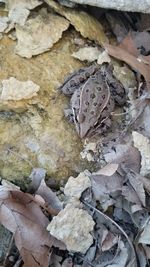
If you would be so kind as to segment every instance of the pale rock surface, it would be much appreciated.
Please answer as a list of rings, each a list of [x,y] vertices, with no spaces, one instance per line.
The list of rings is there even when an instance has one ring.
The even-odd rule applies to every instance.
[[[96,154],[97,150],[97,143],[95,142],[88,142],[85,140],[83,152],[82,150],[80,154],[82,159],[85,159],[90,162],[95,161],[94,154]]]
[[[8,21],[9,21],[8,17],[4,16],[2,17],[0,17],[0,33],[4,32],[5,30],[8,26]]]
[[[52,0],[45,0],[46,3],[58,13],[67,18],[77,31],[79,31],[84,38],[88,38],[88,39],[96,41],[98,44],[102,45],[107,42],[108,42],[108,39],[104,32],[103,27],[99,21],[94,18],[94,17],[83,11],[76,9],[67,8],[63,7],[56,2]]]
[[[35,17],[30,19],[26,22],[24,26],[16,25],[16,34],[18,41],[18,43],[16,47],[16,53],[21,56],[23,57],[30,58],[34,55],[37,55],[49,50],[53,45],[55,43],[62,37],[62,33],[69,27],[69,23],[66,19],[55,14],[49,13],[46,12],[46,9],[42,9],[40,14]]]
[[[68,99],[62,95],[58,95],[57,89],[63,81],[65,76],[77,69],[83,66],[81,62],[74,59],[71,55],[74,48],[73,42],[74,38],[82,37],[72,29],[70,29],[58,43],[51,48],[51,50],[36,57],[27,60],[19,56],[14,53],[15,42],[5,36],[0,42],[1,47],[0,56],[0,81],[6,80],[10,77],[14,77],[19,81],[31,80],[36,84],[40,86],[40,89],[35,97],[29,99],[13,101],[0,101],[0,164],[1,176],[6,179],[13,181],[19,180],[20,183],[26,183],[26,176],[28,178],[34,166],[44,168],[49,176],[59,179],[70,176],[74,172],[79,172],[87,168],[87,163],[81,162],[80,154],[82,147],[81,142],[73,126],[68,123],[64,117],[63,109],[68,105]]]
[[[92,244],[93,242],[93,238],[91,234],[90,233],[93,229],[95,223],[92,218],[87,212],[86,210],[80,209],[70,205],[68,205],[61,211],[60,211],[58,215],[54,217],[46,229],[51,232],[50,233],[58,239],[62,241],[66,244],[67,248],[69,251],[85,253]]]
[[[120,10],[124,11],[137,12],[150,13],[150,1],[148,0],[133,0],[135,1],[127,0],[112,0],[114,1],[106,0],[71,0],[71,2],[76,3],[88,5],[95,6],[103,8],[106,8]]]
[[[67,196],[76,197],[76,198],[80,198],[82,193],[88,188],[91,187],[91,183],[90,179],[88,175],[89,175],[89,172],[87,171],[83,171],[85,172],[82,172],[75,178],[71,176],[68,180],[65,186],[64,190],[64,194]]]
[[[97,61],[98,64],[101,65],[104,63],[110,63],[111,61],[111,59],[107,52],[104,50],[103,52],[99,54]]]
[[[1,91],[2,91],[0,95],[0,100],[5,100],[3,101],[12,100],[18,100],[16,101],[23,99],[29,99],[37,95],[38,90],[39,92],[40,86],[29,80],[27,81],[19,81],[15,78],[14,77],[10,77],[10,78],[6,80],[2,80],[2,87]]]
[[[99,49],[96,47],[83,47],[85,48],[80,48],[78,51],[73,53],[72,55],[73,57],[78,59],[82,61],[88,60],[86,61],[91,62],[96,61],[100,53]]]
[[[23,26],[24,25],[26,20],[27,20],[28,15],[30,14],[30,10],[31,10],[38,6],[42,4],[42,1],[38,0],[7,0],[6,3],[6,8],[9,12],[8,16],[10,21],[12,25],[11,25],[13,28],[14,24],[15,23],[16,23]]]
[[[140,173],[144,176],[148,176],[146,175],[150,176],[150,142],[149,138],[135,131],[132,132],[132,133],[134,144],[134,145],[139,151],[141,155],[141,168]]]

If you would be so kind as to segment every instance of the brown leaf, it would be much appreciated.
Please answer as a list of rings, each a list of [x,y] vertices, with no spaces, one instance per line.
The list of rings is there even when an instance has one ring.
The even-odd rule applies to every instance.
[[[106,230],[103,231],[102,239],[101,244],[102,248],[101,246],[102,251],[106,251],[110,249],[116,244],[118,243],[118,236],[116,236],[106,229]]]
[[[116,164],[110,164],[103,168],[97,173],[92,173],[91,178],[90,176],[92,187],[92,191],[95,199],[99,201],[103,209],[103,210],[107,210],[107,208],[113,204],[114,204],[115,201],[114,200],[111,196],[113,195],[117,195],[120,190],[121,193],[123,184],[123,179],[117,171],[115,171],[115,170],[118,165]],[[104,175],[99,173],[99,172],[104,173],[106,174]],[[110,167],[110,169],[109,170],[109,165]],[[108,175],[106,175],[107,172]],[[104,168],[104,172],[103,170]]]
[[[118,46],[120,48],[121,48],[125,50],[130,54],[136,57],[140,54],[139,53],[132,38],[131,33],[131,31],[123,40]]]
[[[134,189],[141,202],[144,207],[145,207],[146,203],[145,204],[146,199],[144,187],[143,181],[140,179],[140,175],[136,175],[134,172],[130,171],[127,175],[128,178],[131,185]]]
[[[48,187],[47,186],[44,180],[44,178],[41,182],[39,187],[37,191],[35,192],[38,194],[43,197],[43,198],[47,204],[49,208],[51,208],[52,213],[55,215],[59,214],[58,213],[62,208],[62,204],[54,192]]]
[[[129,36],[127,40],[126,38],[124,42],[118,46],[115,46],[107,44],[106,43],[105,48],[109,55],[110,55],[116,58],[125,62],[140,73],[142,74],[145,79],[147,86],[147,87],[150,91],[150,66],[141,61],[138,57],[136,53],[136,46],[134,49],[134,44],[132,38]]]
[[[48,220],[34,200],[34,199],[31,195],[24,193],[20,191],[13,191],[7,190],[4,186],[0,186],[0,223],[3,225],[14,234],[15,243],[23,259],[25,267],[36,267],[38,266],[47,267],[49,263],[50,249],[54,242],[55,238],[50,235],[46,229],[47,223],[48,225]]]
[[[140,200],[137,195],[133,188],[132,189],[131,185],[126,185],[122,187],[122,194],[125,198],[126,200],[132,203],[135,203],[139,205],[141,204]]]
[[[45,201],[48,208],[48,211],[53,215],[57,215],[58,213],[62,208],[62,204],[54,192],[46,185],[45,180],[46,171],[44,169],[40,168],[34,168],[31,173],[30,177],[32,181],[30,187],[30,191],[35,193],[41,196],[44,200]]]
[[[140,171],[141,163],[141,158],[140,153],[137,148],[133,147],[131,144],[131,142],[123,143],[119,143],[115,142],[111,144],[111,142],[107,144],[109,148],[105,148],[103,152],[104,158],[107,163],[114,163],[118,164],[122,163],[127,167],[134,170],[134,171],[138,172]]]
[[[107,165],[98,171],[94,173],[91,173],[95,175],[99,175],[112,176],[117,170],[119,165],[117,164],[107,164]]]

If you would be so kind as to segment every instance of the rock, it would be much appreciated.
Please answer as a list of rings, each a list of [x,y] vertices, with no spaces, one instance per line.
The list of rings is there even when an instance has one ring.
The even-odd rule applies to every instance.
[[[73,8],[77,5],[71,1],[67,0],[58,0],[59,3],[64,6]]]
[[[68,204],[62,211],[60,211],[58,215],[54,217],[49,225],[48,224],[47,230],[54,236],[65,243],[67,247],[67,250],[75,252],[87,253],[86,252],[91,245],[92,245],[93,241],[92,235],[90,233],[93,229],[95,223],[92,218],[87,212],[87,211],[82,209],[76,208],[75,207]]]
[[[29,99],[37,95],[38,90],[39,92],[40,87],[36,84],[34,82],[27,80],[29,81],[19,81],[13,77],[10,77],[10,78],[6,80],[2,80],[2,87],[0,96],[0,100],[4,100],[5,101],[10,100],[14,100]]]
[[[132,132],[132,133],[134,144],[134,145],[139,151],[141,155],[141,168],[140,173],[144,176],[148,176],[146,175],[150,176],[150,142],[149,138],[135,131]]]
[[[113,75],[122,83],[124,87],[127,91],[127,93],[130,89],[131,87],[132,89],[136,88],[137,84],[137,82],[135,76],[133,72],[129,67],[125,65],[126,66],[120,66],[116,63],[118,62],[114,62],[113,67],[114,67],[113,71]]]
[[[5,30],[8,26],[8,21],[9,21],[8,17],[4,16],[2,17],[0,17],[0,33],[4,32]]]
[[[97,61],[98,64],[101,65],[104,63],[110,63],[111,61],[111,59],[107,52],[104,50],[103,52],[99,54]]]
[[[91,62],[96,61],[100,53],[99,49],[96,47],[82,47],[84,48],[80,48],[76,53],[75,51],[72,55],[73,57],[78,59],[82,61],[88,60],[86,61]]]
[[[19,81],[31,80],[36,84],[40,86],[37,96],[30,99],[20,100],[14,101],[8,100],[7,105],[3,105],[5,101],[0,101],[0,175],[4,178],[13,181],[18,180],[19,183],[26,183],[26,177],[30,176],[31,170],[35,167],[40,167],[45,169],[48,175],[57,179],[69,177],[74,171],[79,172],[87,168],[80,158],[80,153],[82,149],[82,145],[73,126],[68,123],[64,117],[63,109],[68,105],[68,98],[58,94],[57,89],[63,81],[66,75],[81,67],[83,65],[71,56],[74,46],[73,42],[74,38],[80,38],[79,34],[72,30],[64,35],[51,50],[36,57],[29,59],[25,59],[19,56],[14,53],[15,42],[5,36],[0,42],[1,47],[0,60],[1,64],[0,69],[0,81],[6,80],[10,77],[14,77]]]
[[[53,45],[55,43],[62,37],[62,32],[66,30],[69,26],[69,22],[64,18],[52,13],[47,13],[46,9],[42,9],[40,14],[35,17],[30,19],[26,22],[24,26],[16,25],[16,34],[18,41],[18,43],[16,47],[16,53],[21,56],[23,57],[30,58],[34,55],[37,55],[49,50]]]
[[[87,171],[83,171],[85,172],[82,172],[75,178],[71,176],[68,180],[65,186],[64,191],[65,195],[68,196],[79,198],[80,198],[82,193],[88,188],[91,187],[91,183],[90,179],[88,175],[89,173]]]
[[[16,23],[23,26],[24,25],[27,18],[30,13],[30,9],[31,10],[38,6],[42,4],[42,1],[36,0],[29,0],[31,1],[22,0],[20,3],[20,0],[7,0],[6,3],[6,8],[9,12],[8,16],[10,21],[12,25],[13,28],[15,23]]]
[[[137,0],[133,1],[127,0],[121,0],[123,1],[116,0],[112,1],[108,0],[71,0],[71,2],[75,3],[88,5],[95,6],[102,8],[109,9],[113,9],[125,11],[136,12],[150,13],[150,2],[146,0]]]
[[[85,159],[90,162],[91,162],[94,161],[92,162],[96,161],[95,155],[98,153],[97,147],[97,143],[95,142],[89,142],[85,141],[84,144],[84,148],[82,152],[81,150],[80,156],[81,154],[81,158]]]
[[[45,0],[46,3],[58,13],[67,18],[77,31],[79,31],[84,38],[89,38],[87,39],[93,40],[99,44],[102,45],[107,42],[108,42],[108,39],[104,32],[103,28],[99,21],[94,18],[87,13],[83,11],[81,11],[77,9],[66,8],[61,6],[57,3],[52,0]]]

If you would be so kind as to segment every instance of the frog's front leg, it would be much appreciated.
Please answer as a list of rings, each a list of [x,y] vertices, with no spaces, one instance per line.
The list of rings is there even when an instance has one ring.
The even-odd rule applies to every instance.
[[[99,135],[103,134],[103,133],[107,132],[107,131],[111,126],[112,122],[110,117],[104,117],[106,118],[102,119],[100,123],[99,122],[97,126],[95,126],[94,130],[90,132],[89,130],[88,136],[91,137],[93,134],[93,136],[98,134]]]
[[[65,118],[67,118],[67,119],[70,123],[74,123],[74,116],[73,112],[71,108],[68,108],[64,109],[64,111]]]

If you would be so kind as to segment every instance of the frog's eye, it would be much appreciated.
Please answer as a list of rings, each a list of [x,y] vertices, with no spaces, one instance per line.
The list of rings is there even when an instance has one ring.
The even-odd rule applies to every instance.
[[[85,79],[83,77],[79,77],[79,82],[82,82],[80,83],[84,82]]]
[[[72,86],[72,87],[76,85],[75,81],[73,80],[70,81],[70,86]]]
[[[101,91],[101,87],[97,87],[95,88],[99,91]]]
[[[86,100],[85,105],[89,105],[89,102],[87,101]]]
[[[90,77],[90,73],[86,72],[85,75],[86,78],[89,78]]]

